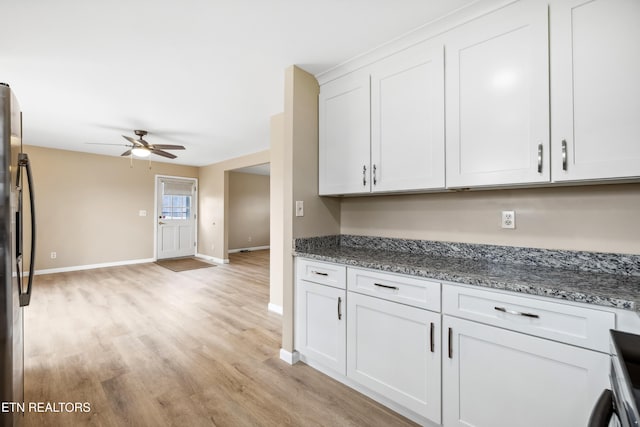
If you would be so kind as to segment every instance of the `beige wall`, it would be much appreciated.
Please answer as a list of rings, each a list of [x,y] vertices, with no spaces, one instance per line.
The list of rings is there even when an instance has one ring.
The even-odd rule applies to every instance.
[[[350,198],[341,199],[341,233],[430,240],[521,246],[544,248],[640,254],[640,184],[613,184],[608,185],[505,190],[477,191],[472,192]],[[516,214],[516,230],[500,229],[500,214],[501,210],[514,210]]]
[[[198,178],[198,168],[167,163],[152,162],[149,170],[149,161],[135,160],[131,168],[130,159],[30,146],[25,146],[24,151],[29,154],[33,168],[36,204],[37,234],[36,269],[40,270],[152,258],[154,254],[154,216],[155,174]],[[147,210],[147,217],[139,217],[139,210]],[[57,252],[57,259],[51,259],[50,252]]]
[[[284,218],[283,272],[283,336],[282,349],[293,352],[293,258],[291,252],[292,238],[338,234],[340,229],[340,201],[336,199],[318,197],[318,100],[319,87],[315,77],[292,65],[285,72],[285,103],[283,137],[283,180],[285,187],[283,191]],[[304,217],[294,217],[295,201],[304,201]]]
[[[252,247],[269,246],[270,242],[270,223],[270,176],[235,172],[229,172],[229,234],[228,249],[239,249]]]
[[[285,210],[284,197],[285,187],[284,174],[285,164],[284,141],[284,114],[282,113],[271,117],[270,126],[270,147],[271,157],[270,196],[270,300],[269,305],[281,311],[283,306],[283,269],[286,244],[286,239],[290,237],[290,226],[288,236],[285,236]]]
[[[199,217],[198,224],[199,230],[198,253],[211,257],[220,262],[228,260],[228,228],[227,224],[228,212],[228,180],[229,171],[244,167],[262,164],[270,162],[269,150],[259,152],[199,168]]]

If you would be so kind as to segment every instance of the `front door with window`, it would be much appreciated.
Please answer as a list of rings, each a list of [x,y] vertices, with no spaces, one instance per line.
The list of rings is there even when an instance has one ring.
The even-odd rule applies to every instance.
[[[158,177],[157,198],[158,203],[157,250],[157,259],[182,257],[195,255],[195,230],[196,194],[195,181],[190,179],[168,178]]]

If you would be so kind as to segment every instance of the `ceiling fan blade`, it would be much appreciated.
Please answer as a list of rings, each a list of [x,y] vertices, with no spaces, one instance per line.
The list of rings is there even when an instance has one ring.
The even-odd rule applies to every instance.
[[[150,149],[151,153],[168,158],[173,159],[177,158],[178,157],[170,153],[157,149]]]
[[[160,144],[153,144],[153,148],[156,149],[161,149],[180,150],[184,150],[185,148],[184,146],[180,145]]]
[[[85,142],[85,144],[92,145],[102,145],[119,146],[131,146],[127,144],[123,144],[105,143],[97,143]]]
[[[131,155],[131,150],[129,150],[125,151],[125,152],[120,155],[122,156],[127,156]]]
[[[139,141],[135,140],[135,139],[128,136],[122,135],[123,137],[124,138],[135,145],[139,145],[140,144]]]

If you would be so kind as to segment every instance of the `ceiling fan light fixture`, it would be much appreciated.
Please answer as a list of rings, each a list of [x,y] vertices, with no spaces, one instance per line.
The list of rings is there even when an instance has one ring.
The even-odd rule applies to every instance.
[[[141,147],[136,147],[131,150],[131,152],[132,154],[137,157],[148,157],[151,153],[147,148]]]

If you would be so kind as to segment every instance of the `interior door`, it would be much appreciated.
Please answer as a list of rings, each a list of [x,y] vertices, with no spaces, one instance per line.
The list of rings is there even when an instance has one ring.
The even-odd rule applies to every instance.
[[[195,235],[196,231],[195,223],[196,215],[196,190],[195,181],[190,179],[168,178],[158,178],[157,193],[157,259],[175,258],[195,255],[196,239]]]

